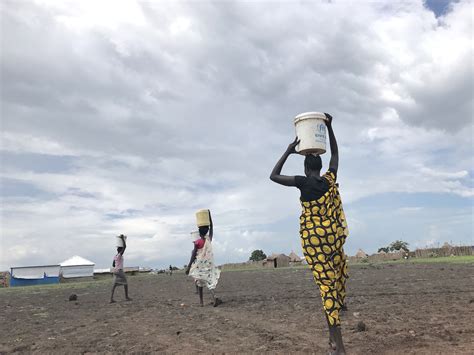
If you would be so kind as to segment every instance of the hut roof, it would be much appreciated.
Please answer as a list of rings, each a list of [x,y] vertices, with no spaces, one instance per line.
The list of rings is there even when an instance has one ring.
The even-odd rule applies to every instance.
[[[297,254],[292,251],[289,255],[290,259],[290,261],[299,261],[297,262],[301,261],[301,259]]]
[[[368,256],[362,249],[359,249],[357,253],[356,252],[355,256],[360,258],[364,258]]]
[[[73,266],[85,266],[94,265],[96,264],[91,261],[76,255],[60,263],[61,268],[62,267]]]
[[[273,260],[277,258],[278,254],[274,253],[270,254],[272,255],[267,256],[266,260]]]
[[[283,257],[284,258],[290,258],[290,257],[284,254],[279,254],[273,253],[271,256],[267,257],[266,261],[267,260],[275,260],[275,259]]]

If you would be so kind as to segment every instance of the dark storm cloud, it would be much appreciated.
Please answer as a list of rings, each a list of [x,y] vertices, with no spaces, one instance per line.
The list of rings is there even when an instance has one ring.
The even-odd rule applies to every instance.
[[[47,247],[57,255],[75,250],[78,243],[101,264],[106,259],[115,233],[130,233],[131,261],[155,263],[181,261],[183,245],[188,245],[194,210],[205,206],[214,209],[219,226],[218,251],[242,261],[251,249],[271,244],[278,253],[291,245],[278,239],[279,233],[296,234],[298,207],[297,193],[269,183],[268,176],[273,164],[294,136],[293,117],[300,112],[318,110],[334,113],[341,154],[341,186],[348,205],[365,197],[385,193],[440,192],[470,197],[472,178],[464,173],[470,167],[469,134],[472,92],[472,70],[464,44],[471,39],[465,1],[453,6],[452,10],[439,20],[419,2],[408,1],[380,3],[316,2],[270,3],[235,2],[116,2],[84,3],[8,1],[2,8],[2,148],[5,159],[2,175],[15,195],[8,201],[8,222],[2,232],[10,262],[28,261],[28,247],[43,256]],[[302,157],[292,156],[284,170],[290,174],[302,174]],[[367,220],[352,218],[354,234],[363,235]],[[438,150],[447,152],[443,163],[436,159]],[[297,239],[290,247],[298,248]]]
[[[472,124],[474,96],[474,71],[469,59],[472,58],[472,51],[467,51],[466,56],[456,63],[453,63],[452,71],[445,77],[440,80],[436,76],[436,72],[431,74],[436,77],[427,77],[425,81],[408,87],[414,103],[398,106],[400,114],[408,121],[416,125],[444,129],[448,131],[454,131],[468,127]]]

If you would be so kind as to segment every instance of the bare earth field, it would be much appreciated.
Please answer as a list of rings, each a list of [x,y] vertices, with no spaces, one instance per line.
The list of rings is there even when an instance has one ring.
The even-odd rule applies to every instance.
[[[272,270],[223,272],[217,291],[224,303],[215,309],[210,305],[200,308],[192,281],[183,274],[138,276],[129,278],[131,302],[123,302],[123,289],[117,288],[116,304],[108,304],[111,281],[0,290],[0,353],[21,352],[51,353],[142,352],[204,352],[208,353],[265,352],[328,354],[327,333],[319,295],[309,270],[301,268]],[[342,328],[348,354],[474,354],[474,264],[403,264],[357,265],[351,267],[347,303],[349,310],[342,316]],[[366,331],[357,331],[357,324],[361,320],[367,325]],[[71,293],[78,294],[78,302],[68,302]]]

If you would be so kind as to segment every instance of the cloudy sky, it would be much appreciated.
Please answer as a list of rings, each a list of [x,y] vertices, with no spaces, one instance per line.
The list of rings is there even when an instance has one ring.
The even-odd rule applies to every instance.
[[[268,178],[275,163],[294,137],[293,116],[306,111],[331,112],[340,149],[339,183],[351,232],[345,250],[352,255],[360,248],[370,253],[398,238],[408,242],[411,248],[440,245],[446,242],[473,245],[473,132],[472,1],[411,0],[389,1],[240,1],[62,1],[4,0],[1,5],[1,270],[11,266],[58,263],[75,254],[95,261],[98,267],[108,267],[114,254],[114,236],[122,232],[129,236],[126,264],[156,267],[187,264],[192,247],[190,233],[195,227],[195,210],[209,207],[214,213],[216,258],[219,263],[245,261],[253,250],[301,253],[298,232],[299,190],[274,184]],[[289,175],[303,175],[303,156],[293,155],[282,172]],[[322,160],[327,168],[328,154]]]

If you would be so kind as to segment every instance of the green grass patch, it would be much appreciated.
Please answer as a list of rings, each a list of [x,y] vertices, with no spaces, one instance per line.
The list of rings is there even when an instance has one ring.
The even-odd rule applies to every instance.
[[[5,288],[0,288],[0,294],[11,293],[19,293],[23,294],[34,293],[32,294],[46,292],[52,290],[68,290],[87,289],[91,289],[103,286],[105,284],[112,284],[112,276],[109,277],[101,277],[97,279],[88,281],[67,282],[63,283],[55,284],[38,285],[24,286],[11,287]],[[127,275],[127,279],[140,279],[149,277],[157,275],[144,274],[146,275]]]
[[[407,260],[402,259],[402,260],[383,262],[381,263],[394,263],[398,264],[409,263],[420,263],[424,264],[435,263],[444,263],[461,264],[465,264],[474,263],[474,255],[469,256],[457,256],[441,257],[419,258],[411,258]]]
[[[397,260],[377,261],[373,261],[369,259],[362,259],[366,262],[357,261],[359,262],[348,262],[352,266],[365,266],[369,265],[392,264],[429,264],[436,263],[459,264],[467,264],[474,263],[474,255],[470,256],[458,256],[440,257],[418,258],[411,258],[407,260],[403,259]]]
[[[474,263],[474,255],[472,256],[458,256],[442,257],[420,258],[411,258],[407,260],[403,259],[399,260],[375,261],[371,261],[370,259],[363,259],[360,261],[355,262],[353,261],[349,261],[349,266],[368,266],[386,264],[423,264],[440,263],[463,264],[467,264]],[[309,265],[303,264],[304,265],[292,266],[288,267],[270,268],[266,268],[262,267],[254,266],[245,267],[245,266],[226,269],[224,268],[221,272],[231,272],[254,271],[263,271],[267,272],[283,270],[296,269],[307,269]]]

